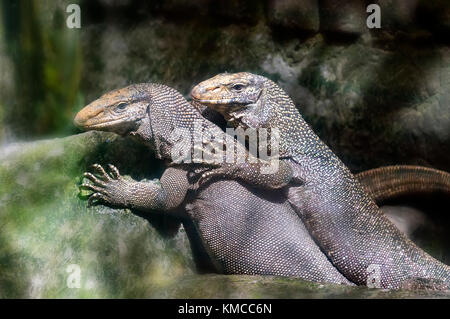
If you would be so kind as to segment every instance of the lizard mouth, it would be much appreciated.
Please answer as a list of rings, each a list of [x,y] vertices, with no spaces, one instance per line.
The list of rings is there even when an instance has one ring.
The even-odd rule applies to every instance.
[[[220,100],[214,99],[196,99],[195,97],[191,97],[197,102],[207,105],[225,105],[234,104],[233,101],[234,103],[233,99],[218,99]]]
[[[99,122],[94,120],[96,119],[92,119],[92,122],[88,120],[88,121],[83,124],[82,126],[84,129],[95,130],[95,129],[99,130],[111,127],[117,124],[122,123],[125,121],[123,120],[127,117],[121,117],[113,120],[103,121]]]

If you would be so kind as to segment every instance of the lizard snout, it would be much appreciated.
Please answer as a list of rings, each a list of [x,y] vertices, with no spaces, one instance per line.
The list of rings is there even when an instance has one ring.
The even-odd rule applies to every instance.
[[[94,105],[91,103],[78,112],[74,119],[74,125],[80,128],[86,128],[87,124],[93,119],[97,116],[104,111],[104,107],[98,105]]]
[[[191,96],[192,98],[200,101],[205,100],[211,100],[211,97],[221,91],[221,86],[205,86],[200,83],[200,84],[194,87],[191,91]]]
[[[197,85],[191,90],[191,94],[190,94],[193,99],[199,100],[203,97],[201,96],[207,91],[201,85]]]

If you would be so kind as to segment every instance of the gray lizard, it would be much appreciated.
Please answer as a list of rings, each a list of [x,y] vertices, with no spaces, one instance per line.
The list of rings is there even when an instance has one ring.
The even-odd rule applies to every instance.
[[[169,138],[175,129],[184,129],[193,135],[196,122],[205,130],[219,129],[205,118],[174,89],[158,84],[137,84],[105,94],[81,110],[74,119],[75,125],[85,130],[100,130],[114,132],[121,135],[131,135],[147,145],[155,152],[156,156],[167,161],[169,166],[158,181],[143,182],[123,178],[112,164],[108,173],[99,165],[94,165],[97,175],[85,172],[85,177],[91,181],[80,186],[94,191],[89,200],[90,204],[98,201],[119,207],[126,207],[143,211],[159,210],[179,216],[186,216],[192,220],[207,252],[215,264],[217,271],[229,274],[253,274],[298,277],[310,281],[352,284],[333,266],[315,243],[294,211],[283,197],[281,187],[289,181],[292,170],[280,168],[281,174],[267,175],[262,182],[256,181],[259,175],[259,166],[226,167],[229,180],[207,181],[200,188],[192,175],[199,169],[209,169],[210,165],[199,163],[173,165],[172,152],[176,144]],[[264,186],[270,187],[273,182],[277,187],[265,191]]]
[[[313,237],[335,266],[351,281],[360,285],[372,285],[384,288],[406,288],[417,287],[446,289],[450,288],[450,267],[434,259],[414,244],[390,222],[351,172],[320,139],[303,119],[292,101],[282,89],[272,81],[261,76],[243,72],[232,74],[220,74],[197,85],[190,93],[194,100],[218,111],[233,125],[248,128],[277,128],[280,134],[279,156],[293,166],[296,176],[303,181],[303,186],[288,187],[287,197]]]

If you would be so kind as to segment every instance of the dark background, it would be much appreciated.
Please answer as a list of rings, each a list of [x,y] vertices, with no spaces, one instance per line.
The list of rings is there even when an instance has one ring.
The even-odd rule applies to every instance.
[[[107,91],[137,82],[160,82],[174,87],[187,96],[191,88],[197,83],[220,72],[248,71],[265,75],[278,82],[292,97],[302,114],[320,136],[354,172],[387,164],[417,164],[450,170],[450,106],[449,102],[450,80],[450,3],[446,1],[401,0],[393,1],[315,1],[311,0],[247,1],[172,0],[146,1],[116,0],[79,1],[82,16],[81,29],[68,29],[65,23],[67,16],[66,5],[75,1],[23,1],[2,1],[1,83],[0,116],[2,123],[0,138],[4,140],[29,139],[68,135],[78,132],[70,122],[80,108]],[[377,2],[381,7],[381,29],[366,28],[366,5]]]

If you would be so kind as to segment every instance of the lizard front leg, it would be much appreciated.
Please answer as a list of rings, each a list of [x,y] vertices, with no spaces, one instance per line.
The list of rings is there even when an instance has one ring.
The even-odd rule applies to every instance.
[[[113,206],[127,208],[136,209],[142,211],[169,210],[178,206],[183,200],[187,191],[188,185],[187,181],[183,181],[183,176],[187,176],[184,170],[170,169],[166,170],[160,180],[140,182],[133,180],[123,178],[115,166],[109,164],[109,174],[104,170],[102,166],[94,163],[93,167],[97,174],[97,176],[89,172],[83,174],[91,183],[83,183],[80,187],[93,191],[88,200],[89,206],[97,202],[103,202]],[[173,183],[174,179],[178,182]]]
[[[276,158],[268,160],[257,158],[250,153],[240,144],[235,141],[236,151],[235,156],[238,151],[245,153],[245,161],[238,161],[236,157],[233,163],[227,163],[225,157],[219,158],[215,157],[223,146],[207,141],[208,147],[205,147],[201,150],[206,158],[215,158],[223,161],[220,163],[215,162],[213,163],[209,162],[204,165],[209,165],[212,169],[203,173],[199,181],[200,185],[214,177],[220,177],[230,179],[237,179],[245,182],[253,186],[265,189],[279,189],[291,183],[299,184],[303,184],[304,181],[294,175],[292,167],[287,161]],[[276,169],[269,170],[266,168],[274,166]],[[275,166],[274,161],[276,161]]]

